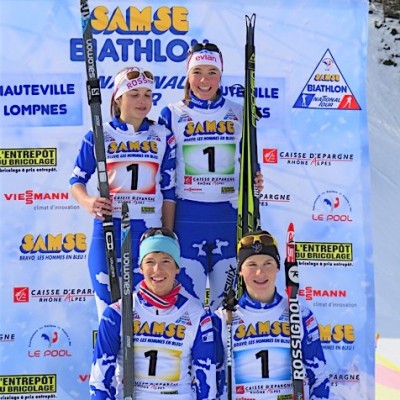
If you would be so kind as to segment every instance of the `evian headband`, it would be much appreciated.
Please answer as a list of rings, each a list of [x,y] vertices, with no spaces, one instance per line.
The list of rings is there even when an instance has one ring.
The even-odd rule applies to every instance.
[[[197,52],[192,53],[189,58],[187,64],[187,73],[194,67],[202,65],[211,65],[216,67],[222,73],[223,70],[221,57],[218,52],[211,51],[204,49]]]
[[[114,80],[114,99],[117,99],[125,93],[133,89],[142,88],[146,88],[152,90],[154,82],[151,73],[142,69],[135,67],[125,69],[117,74]],[[128,79],[128,75],[133,75],[132,79]]]

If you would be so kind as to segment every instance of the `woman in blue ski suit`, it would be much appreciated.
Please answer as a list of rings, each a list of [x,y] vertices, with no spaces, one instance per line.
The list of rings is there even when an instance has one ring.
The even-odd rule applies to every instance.
[[[175,229],[181,241],[182,253],[182,268],[178,278],[188,292],[205,302],[206,287],[210,289],[209,305],[213,311],[220,305],[229,285],[235,277],[236,265],[235,254],[239,172],[240,146],[242,131],[242,106],[223,97],[220,88],[223,65],[222,53],[214,43],[197,43],[190,48],[187,57],[187,76],[184,99],[174,104],[170,104],[161,111],[159,122],[166,125],[174,134],[176,142],[176,206]],[[256,184],[261,190],[263,181],[259,172],[255,179]]]
[[[149,227],[162,225],[169,228],[173,228],[175,201],[174,187],[175,183],[175,147],[174,136],[166,127],[155,123],[147,118],[152,105],[152,92],[154,81],[153,74],[136,67],[126,67],[115,76],[113,93],[111,100],[111,110],[112,120],[103,125],[108,179],[111,199],[100,197],[99,193],[88,193],[87,184],[97,169],[94,147],[94,135],[91,130],[83,139],[70,180],[71,193],[81,206],[85,208],[94,218],[93,233],[88,257],[89,269],[96,300],[99,319],[107,305],[111,302],[105,247],[105,242],[102,223],[105,215],[112,215],[117,255],[120,258],[120,243],[121,207],[123,200],[128,202],[131,218],[132,247],[134,264],[134,284],[138,283],[141,278],[137,263],[138,241],[142,233]]]

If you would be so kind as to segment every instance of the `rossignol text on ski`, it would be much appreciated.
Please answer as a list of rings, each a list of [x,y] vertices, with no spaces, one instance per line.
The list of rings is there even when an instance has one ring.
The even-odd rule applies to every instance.
[[[285,267],[286,289],[288,297],[289,313],[290,341],[291,367],[292,373],[293,395],[293,400],[304,400],[304,383],[305,375],[303,365],[303,361],[301,343],[301,315],[298,297],[299,283],[299,274],[295,251],[295,236],[294,224],[290,222],[287,231]]]

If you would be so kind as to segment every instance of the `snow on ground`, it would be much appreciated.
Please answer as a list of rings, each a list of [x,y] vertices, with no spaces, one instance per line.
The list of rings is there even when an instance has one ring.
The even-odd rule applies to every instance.
[[[400,20],[388,19],[384,20],[380,9],[376,9],[369,17],[368,75],[367,88],[371,167],[371,192],[372,228],[375,275],[376,305],[376,331],[380,336],[377,341],[376,354],[376,400],[400,400],[400,313],[398,309],[400,302],[400,291],[397,284],[400,277],[400,259],[396,253],[399,239],[400,214],[399,210],[400,200],[400,39]]]
[[[381,10],[377,9],[370,15],[367,89],[371,168],[371,183],[372,229],[375,272],[376,304],[376,329],[380,334],[381,338],[400,338],[400,313],[398,309],[400,302],[400,292],[397,279],[400,279],[400,258],[397,253],[398,248],[400,220],[400,104],[400,21],[388,18],[384,21]],[[399,65],[385,65],[381,63],[385,60],[390,63],[395,63]]]

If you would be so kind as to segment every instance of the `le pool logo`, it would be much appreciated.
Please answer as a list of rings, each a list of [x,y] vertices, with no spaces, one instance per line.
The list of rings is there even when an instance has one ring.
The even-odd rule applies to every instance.
[[[66,357],[71,357],[72,355],[70,351],[71,345],[71,341],[69,335],[62,327],[54,325],[48,324],[37,329],[33,334],[29,342],[27,355],[31,358],[40,358],[47,357],[51,358]]]
[[[348,199],[344,194],[334,190],[328,190],[318,195],[313,205],[312,214],[312,220],[315,221],[341,222],[345,222],[349,223],[353,222],[352,215],[352,207]]]

